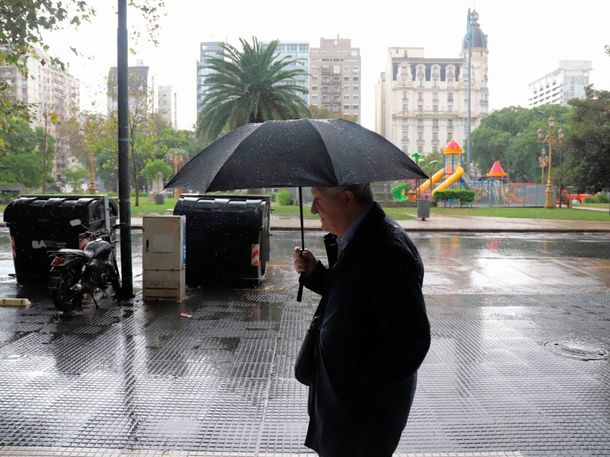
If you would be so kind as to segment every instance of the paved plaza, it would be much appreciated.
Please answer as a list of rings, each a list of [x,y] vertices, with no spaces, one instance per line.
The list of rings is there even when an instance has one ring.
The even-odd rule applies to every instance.
[[[15,284],[7,229],[0,231],[0,297],[27,296],[33,304],[26,308],[0,308],[0,456],[268,456],[309,454],[303,443],[308,421],[306,410],[307,389],[293,378],[293,363],[318,298],[307,291],[303,303],[296,303],[296,276],[291,267],[292,250],[299,240],[296,232],[274,232],[272,239],[272,256],[266,280],[259,289],[188,289],[188,299],[180,305],[144,303],[138,298],[119,307],[104,299],[98,311],[90,303],[80,315],[70,318],[58,315],[44,290],[22,289]],[[610,238],[605,234],[412,233],[427,268],[424,289],[432,331],[432,347],[419,372],[417,395],[398,451],[400,455],[493,456],[610,456],[610,365],[603,352],[610,350]],[[323,257],[322,232],[309,232],[305,241],[315,254]],[[141,257],[135,256],[136,287],[141,285]],[[134,251],[141,250],[140,233],[134,233]],[[189,311],[191,318],[180,317],[180,311]]]

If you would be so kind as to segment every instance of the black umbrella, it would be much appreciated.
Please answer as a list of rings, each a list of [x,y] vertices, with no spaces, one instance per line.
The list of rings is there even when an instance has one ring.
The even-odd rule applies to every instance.
[[[339,119],[299,119],[247,124],[236,129],[215,141],[190,160],[165,186],[195,189],[201,192],[268,187],[299,187],[302,249],[304,242],[302,187],[340,186],[412,178],[427,178],[426,174],[401,150],[380,135],[352,122]],[[302,291],[302,285],[299,289],[299,302]]]

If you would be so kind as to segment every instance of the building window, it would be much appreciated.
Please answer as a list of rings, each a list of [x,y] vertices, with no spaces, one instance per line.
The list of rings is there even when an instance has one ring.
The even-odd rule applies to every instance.
[[[447,108],[448,112],[453,112],[453,103],[449,103]]]
[[[424,105],[420,104],[418,106],[418,112],[423,113],[423,106]]]
[[[423,103],[424,99],[423,98],[423,94],[422,92],[418,92],[418,101],[419,103]]]
[[[449,119],[447,122],[447,126],[448,130],[453,130],[453,119]]]
[[[359,105],[353,105],[353,109],[356,110],[360,109],[359,108]]]
[[[418,136],[417,140],[418,142],[422,142],[423,140],[423,132],[418,132]]]
[[[447,100],[449,103],[453,103],[453,93],[451,92],[450,91],[447,95]]]
[[[449,131],[447,134],[447,143],[451,141],[453,138],[453,132]]]
[[[432,121],[432,125],[433,129],[434,129],[438,130],[439,126],[439,120],[437,119],[433,119]]]
[[[344,110],[348,110],[350,109],[350,105],[344,105],[343,108]]]
[[[349,80],[350,82],[350,77],[346,76],[344,76],[343,80],[348,82]]]
[[[438,146],[434,145],[432,149],[433,154],[434,153],[438,153]]]
[[[423,145],[419,145],[417,148],[418,153],[423,153]]]
[[[339,65],[333,65],[333,74],[341,74],[341,66]]]
[[[434,104],[433,107],[433,112],[438,112],[438,104]]]

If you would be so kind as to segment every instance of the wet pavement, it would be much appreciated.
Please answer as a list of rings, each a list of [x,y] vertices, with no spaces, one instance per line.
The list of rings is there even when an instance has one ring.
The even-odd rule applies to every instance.
[[[118,307],[103,299],[99,310],[89,303],[77,317],[59,316],[44,291],[20,288],[9,275],[13,270],[6,230],[0,232],[0,297],[29,297],[33,304],[27,308],[0,308],[0,455],[46,456],[293,455],[309,451],[302,445],[307,426],[306,389],[293,378],[293,362],[316,304],[316,295],[306,292],[303,304],[296,303],[295,275],[291,269],[291,252],[299,237],[295,232],[276,232],[272,238],[272,257],[266,280],[260,288],[227,290],[189,289],[188,299],[180,305],[134,302]],[[610,456],[610,366],[602,350],[610,350],[610,236],[599,234],[459,234],[417,233],[412,235],[426,266],[425,293],[433,334],[432,347],[420,371],[414,405],[398,451],[406,455],[430,455],[443,452],[458,456]],[[306,243],[318,256],[323,252],[321,233],[307,233]],[[141,256],[134,258],[136,287],[140,284]],[[134,232],[134,251],[138,254],[142,240]],[[191,319],[180,318],[181,310],[193,314]]]

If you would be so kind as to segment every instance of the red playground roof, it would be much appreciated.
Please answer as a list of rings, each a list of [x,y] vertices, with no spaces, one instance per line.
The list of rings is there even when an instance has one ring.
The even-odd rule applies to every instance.
[[[493,163],[493,164],[489,172],[487,173],[487,177],[505,177],[508,175],[507,174],[503,169],[501,165],[499,160],[498,160]]]
[[[446,154],[461,154],[463,150],[462,148],[456,140],[452,139],[443,149],[443,153]]]

